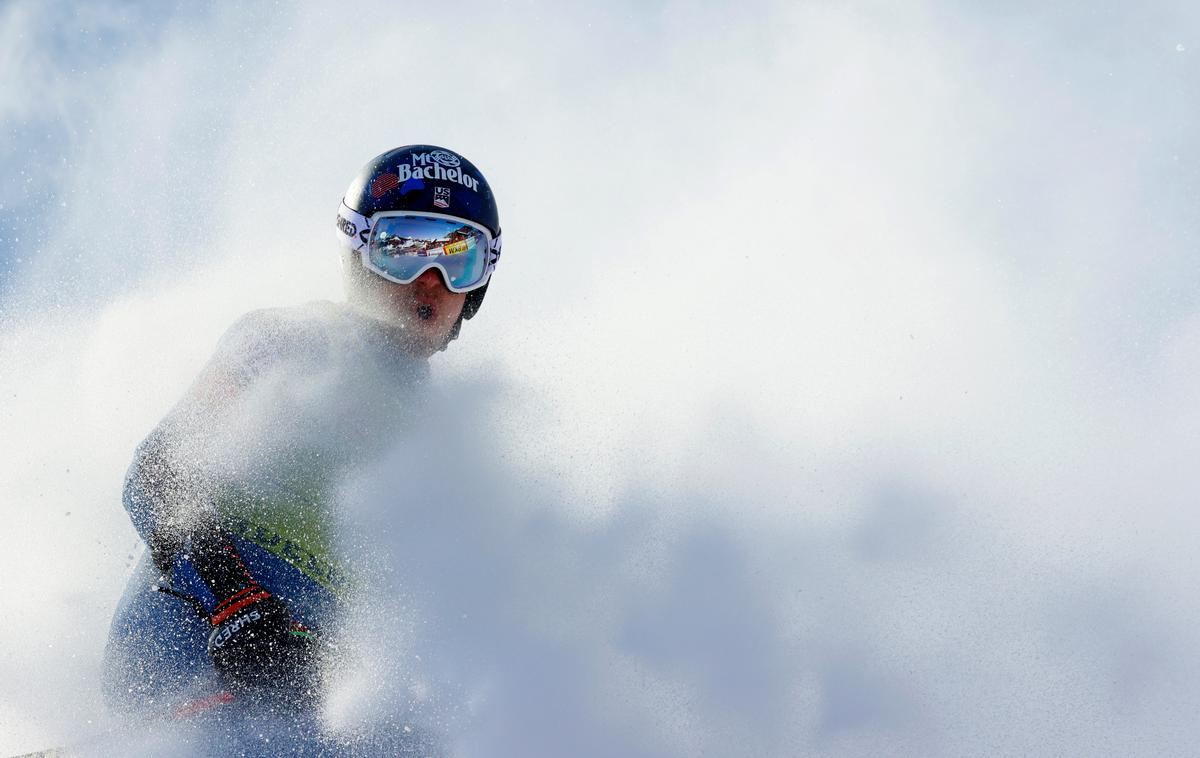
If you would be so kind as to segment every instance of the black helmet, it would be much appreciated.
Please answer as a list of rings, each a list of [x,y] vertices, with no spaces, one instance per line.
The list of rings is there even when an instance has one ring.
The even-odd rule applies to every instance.
[[[432,262],[427,265],[440,268],[447,287],[468,293],[461,316],[451,336],[456,337],[463,318],[472,318],[479,310],[501,250],[501,232],[496,204],[490,187],[481,172],[466,158],[448,149],[430,145],[409,145],[390,150],[369,161],[349,186],[337,215],[338,234],[344,248],[355,254],[358,264],[378,275],[392,279],[388,274],[369,263],[368,250],[373,217],[381,213],[407,211],[451,222],[464,222],[471,227],[486,230],[486,235],[480,235],[480,248],[486,240],[487,250],[480,250],[480,266],[463,289],[453,288],[447,267]]]

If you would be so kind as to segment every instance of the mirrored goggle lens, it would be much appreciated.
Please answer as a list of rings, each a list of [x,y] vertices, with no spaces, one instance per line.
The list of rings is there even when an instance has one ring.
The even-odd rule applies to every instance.
[[[461,220],[424,216],[402,215],[378,218],[371,228],[367,251],[367,258],[370,266],[387,277],[402,283],[409,283],[431,266],[441,268],[451,289],[462,291],[480,283],[486,271],[489,252],[489,240],[484,231]]]

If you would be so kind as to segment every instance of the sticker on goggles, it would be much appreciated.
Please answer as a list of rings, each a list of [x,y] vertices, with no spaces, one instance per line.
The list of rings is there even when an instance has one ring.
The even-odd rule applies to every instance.
[[[379,216],[374,219],[363,261],[372,270],[398,283],[410,283],[432,266],[441,269],[448,287],[454,292],[465,292],[483,283],[489,268],[490,233],[465,220],[432,214],[409,213]]]

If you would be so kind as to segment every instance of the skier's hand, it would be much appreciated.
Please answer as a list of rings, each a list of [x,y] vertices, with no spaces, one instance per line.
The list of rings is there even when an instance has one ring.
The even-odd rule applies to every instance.
[[[213,628],[208,641],[208,652],[215,666],[232,689],[272,690],[300,695],[311,694],[315,688],[317,676],[316,646],[310,633],[292,619],[285,603],[257,586],[252,586],[219,603],[212,618]]]

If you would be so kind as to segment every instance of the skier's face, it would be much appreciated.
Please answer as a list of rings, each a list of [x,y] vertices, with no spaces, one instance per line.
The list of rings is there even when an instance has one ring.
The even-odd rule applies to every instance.
[[[399,284],[365,272],[368,283],[365,294],[370,302],[365,304],[401,328],[405,348],[418,357],[430,357],[443,345],[461,312],[466,298],[466,293],[452,293],[445,285],[439,271],[430,268],[410,284]]]

